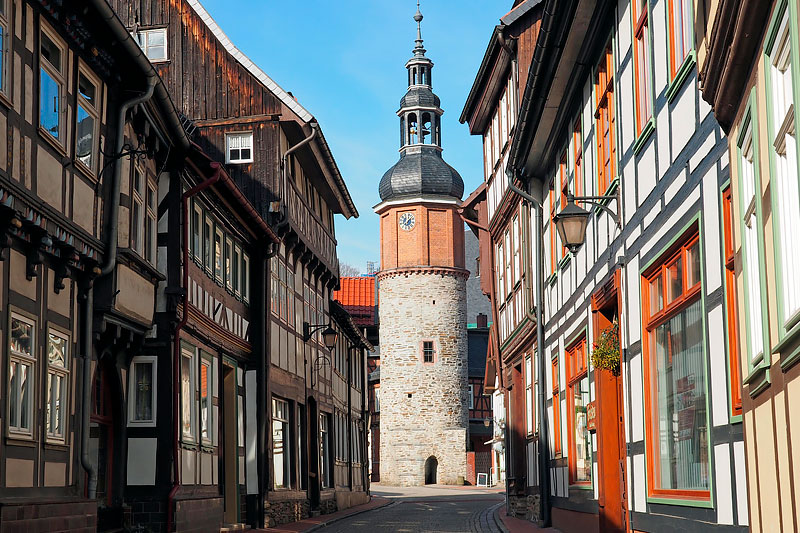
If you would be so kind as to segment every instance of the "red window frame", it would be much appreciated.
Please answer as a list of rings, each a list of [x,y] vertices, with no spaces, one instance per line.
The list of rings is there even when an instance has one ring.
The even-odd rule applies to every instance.
[[[552,391],[553,401],[553,416],[554,456],[561,456],[562,452],[561,437],[561,424],[560,401],[560,392],[559,367],[558,356],[555,356],[552,360],[552,381],[553,387]]]
[[[688,28],[684,17],[691,16],[691,12],[686,9],[687,7],[692,8],[692,3],[685,0],[668,0],[667,8],[668,14],[668,22],[670,70],[671,79],[675,77],[681,66],[692,49],[691,38],[687,39],[683,32]],[[681,33],[678,37],[675,32],[676,26],[676,7],[680,12],[681,19],[679,26]],[[684,49],[682,57],[677,57],[675,44],[679,38]]]
[[[742,415],[742,382],[739,346],[739,340],[736,287],[735,267],[734,262],[735,255],[733,241],[732,195],[730,185],[722,191],[723,205],[724,247],[724,256],[726,292],[728,351],[730,374],[731,406],[731,415],[736,416]]]
[[[556,237],[555,210],[555,177],[551,181],[549,190],[550,210],[551,217],[550,218],[550,272],[551,274],[555,273],[557,260],[556,259],[556,245],[557,247]]]
[[[574,196],[580,196],[583,194],[583,180],[582,157],[582,135],[581,120],[579,116],[576,120],[573,132],[573,145],[574,167]]]
[[[649,14],[647,4],[648,0],[633,0],[632,4],[634,20],[634,34],[633,49],[635,92],[636,118],[636,130],[637,136],[641,134],[652,115],[652,101],[649,90],[650,75],[648,58],[649,50],[648,18]]]
[[[568,161],[567,158],[567,150],[565,149],[560,159],[559,168],[560,192],[559,210],[563,210],[567,203],[567,195],[569,192],[569,182],[567,170]],[[563,259],[566,255],[567,249],[562,243],[560,247],[560,253],[559,260]]]
[[[615,174],[615,165],[616,151],[614,139],[615,128],[613,102],[613,55],[610,40],[598,66],[595,78],[596,109],[595,114],[598,143],[598,163],[597,194],[602,195],[607,191]]]
[[[648,338],[651,331],[684,310],[700,298],[702,288],[701,275],[690,287],[689,282],[689,271],[688,250],[697,244],[699,253],[699,231],[696,224],[679,243],[652,267],[642,275],[642,317],[644,329],[643,349],[644,393],[646,419],[647,473],[649,497],[664,497],[700,501],[710,501],[710,490],[661,489],[660,472],[657,466],[661,462],[655,460],[659,455],[658,446],[654,439],[650,414],[657,412],[656,396],[653,392],[653,371]],[[683,265],[681,290],[679,294],[671,295],[668,280],[668,270],[680,259]],[[660,309],[653,313],[651,309],[650,295],[651,285],[659,276],[661,278],[663,301]],[[710,444],[708,442],[709,476],[711,475]]]
[[[587,345],[585,334],[573,343],[566,350],[565,357],[567,364],[567,420],[569,455],[569,484],[576,485],[592,486],[592,480],[584,481],[576,481],[577,468],[576,463],[575,416],[574,417],[575,410],[573,389],[580,381],[588,376],[587,359],[586,351]]]

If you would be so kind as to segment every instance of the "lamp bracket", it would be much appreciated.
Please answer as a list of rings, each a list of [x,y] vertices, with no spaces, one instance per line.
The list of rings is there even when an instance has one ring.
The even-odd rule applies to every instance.
[[[308,342],[311,338],[313,334],[321,329],[329,326],[329,324],[313,325],[307,322],[303,322],[303,341]]]
[[[620,189],[618,186],[615,192],[607,195],[597,196],[575,196],[570,193],[567,193],[567,202],[573,202],[577,201],[594,205],[598,207],[612,217],[618,227],[621,227],[620,212],[621,203],[620,198]],[[616,201],[617,207],[617,212],[613,211],[608,207],[604,201],[608,201],[612,200]]]

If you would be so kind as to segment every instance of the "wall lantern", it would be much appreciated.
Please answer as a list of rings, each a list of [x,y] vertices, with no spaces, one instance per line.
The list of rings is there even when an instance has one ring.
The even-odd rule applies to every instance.
[[[567,202],[565,207],[553,218],[562,243],[571,253],[575,254],[585,241],[586,233],[590,212],[578,206],[575,200],[595,205],[609,214],[615,222],[617,227],[621,227],[619,213],[620,207],[619,186],[615,192],[604,196],[573,196],[570,192],[566,194]],[[617,212],[612,211],[604,201],[615,200],[617,204]]]
[[[303,322],[303,341],[307,342],[312,338],[313,333],[323,328],[327,328],[322,333],[323,341],[324,345],[331,351],[335,346],[338,335],[337,331],[329,324],[316,325],[312,325],[307,322]]]

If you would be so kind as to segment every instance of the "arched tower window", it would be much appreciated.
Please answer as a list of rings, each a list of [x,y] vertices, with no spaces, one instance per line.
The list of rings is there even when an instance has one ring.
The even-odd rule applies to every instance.
[[[424,85],[425,83],[426,85],[426,71],[425,67],[421,67],[421,76],[420,83]]]
[[[431,117],[430,113],[426,112],[422,114],[421,125],[421,131],[420,142],[423,144],[430,144],[431,140]]]
[[[406,136],[405,123],[406,121],[405,116],[401,116],[400,132],[401,142],[401,146],[405,146],[406,144]]]
[[[434,132],[435,134],[433,143],[441,147],[441,118],[438,114],[435,117],[435,122]]]
[[[410,113],[408,116],[408,126],[407,130],[408,134],[408,144],[417,144],[418,142],[419,131],[418,130],[417,117],[415,113]]]

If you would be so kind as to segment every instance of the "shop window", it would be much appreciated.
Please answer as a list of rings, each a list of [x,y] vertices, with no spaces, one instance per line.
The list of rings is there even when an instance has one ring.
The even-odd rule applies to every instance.
[[[648,29],[649,15],[648,0],[633,0],[634,20],[634,41],[633,45],[634,57],[634,77],[636,113],[636,131],[637,135],[641,134],[652,116],[652,112],[650,58],[651,49],[650,44],[650,37]]]
[[[533,386],[533,372],[532,359],[531,355],[525,355],[525,395],[526,417],[526,434],[530,436],[535,433],[534,422],[534,409]]]
[[[19,434],[33,437],[33,422],[36,366],[35,345],[35,322],[13,313],[10,320],[9,349],[8,430],[10,434]]]
[[[167,28],[158,28],[156,29],[144,30],[137,32],[136,37],[137,42],[144,52],[148,59],[152,62],[167,61]]]
[[[272,441],[273,463],[273,485],[275,489],[290,487],[291,463],[291,448],[289,438],[289,418],[290,414],[288,402],[277,398],[272,398]]]
[[[735,255],[733,243],[732,198],[730,185],[722,191],[723,209],[724,260],[726,318],[731,398],[731,415],[737,416],[742,414],[742,385],[739,355],[738,318],[736,288],[735,263]]]
[[[56,141],[63,146],[66,138],[66,131],[64,125],[64,118],[66,107],[64,100],[65,96],[65,78],[67,55],[66,45],[57,37],[56,33],[43,25],[40,32],[40,91],[39,122],[40,128],[48,134]]]
[[[96,169],[97,155],[97,144],[99,129],[99,111],[100,85],[82,64],[78,73],[76,121],[75,158],[88,170],[93,173]]]
[[[184,441],[191,442],[197,442],[197,437],[195,421],[196,400],[195,365],[196,350],[192,347],[184,347],[181,352],[181,413],[182,435]]]
[[[244,132],[242,133],[232,133],[226,134],[227,160],[227,164],[240,164],[253,162],[253,132]]]
[[[589,382],[587,366],[587,342],[584,336],[570,346],[566,351],[565,358],[567,365],[567,393],[569,458],[570,484],[592,486],[592,447],[590,434],[588,429],[586,408],[590,400],[589,395]]]
[[[68,409],[68,400],[70,351],[69,336],[51,329],[48,333],[47,389],[45,421],[47,438],[64,441],[66,432],[65,428]]]
[[[132,359],[129,375],[129,426],[155,426],[156,422],[157,391],[156,384],[157,356],[137,356]]]
[[[598,173],[596,194],[601,195],[605,194],[614,178],[616,153],[615,140],[614,97],[613,91],[614,85],[613,55],[610,41],[609,42],[598,66],[595,78],[595,93],[596,97],[595,120],[595,126],[597,134],[598,150]]]
[[[561,420],[560,385],[559,363],[557,354],[552,358],[552,392],[553,414],[553,453],[554,457],[559,457],[562,453]]]
[[[648,488],[651,495],[696,500],[709,500],[710,471],[706,401],[706,359],[703,341],[703,314],[699,268],[699,239],[696,226],[676,249],[667,254],[645,272],[642,279],[644,310],[644,357],[645,401],[648,473]]]

